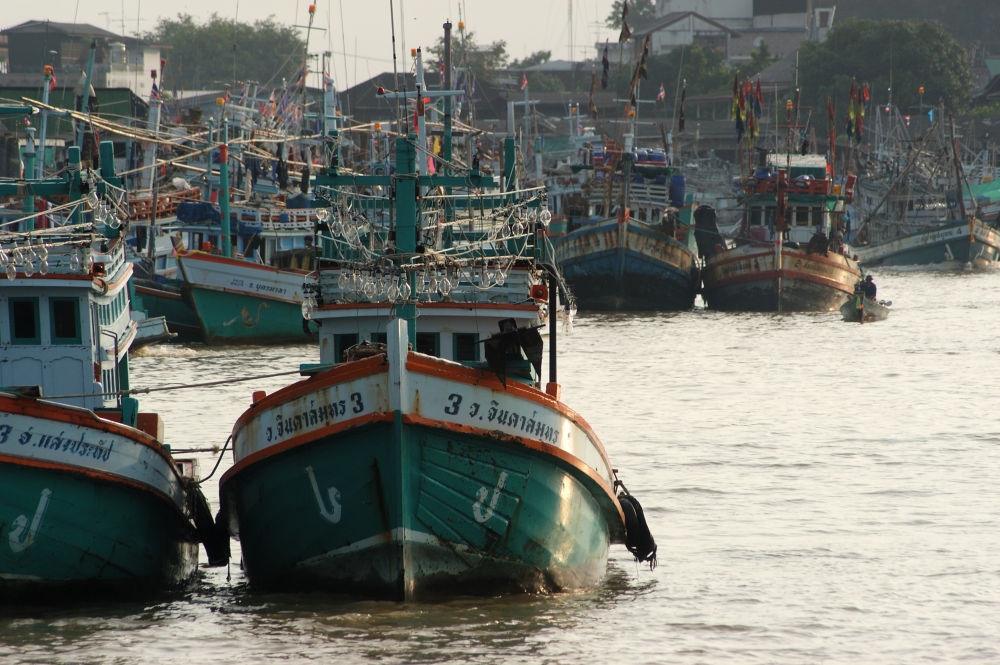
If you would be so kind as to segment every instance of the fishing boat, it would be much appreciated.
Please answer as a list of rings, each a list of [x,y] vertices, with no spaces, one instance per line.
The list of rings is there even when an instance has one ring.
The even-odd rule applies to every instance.
[[[885,320],[888,316],[890,309],[891,302],[873,300],[861,294],[856,294],[841,306],[840,311],[844,321],[862,323]]]
[[[702,270],[702,295],[708,308],[726,311],[756,311],[771,312],[835,310],[853,294],[853,287],[860,277],[859,262],[848,254],[842,242],[841,217],[851,189],[834,187],[824,156],[782,154],[762,151],[754,175],[744,182],[743,195],[744,214],[735,238],[726,238],[719,232],[713,208],[702,206],[695,213],[699,250],[704,262]]]
[[[1,234],[0,260],[7,274],[0,287],[5,315],[0,334],[5,359],[0,365],[0,562],[0,600],[72,593],[126,593],[161,590],[186,583],[195,572],[202,542],[214,564],[229,540],[218,539],[209,509],[193,475],[193,460],[175,459],[163,440],[163,422],[157,414],[140,412],[138,401],[130,395],[129,350],[137,336],[137,324],[130,316],[128,285],[132,265],[126,260],[120,182],[114,175],[112,143],[101,143],[101,173],[81,168],[79,147],[69,147],[68,169],[59,177],[40,180],[0,179],[0,196],[21,196],[27,190],[54,203],[44,227],[34,225],[33,197],[26,197],[24,217]]]
[[[953,169],[950,192],[942,185],[937,199],[914,198],[911,181],[925,180],[914,176],[919,158],[926,155],[920,148],[929,137],[938,135],[940,131],[928,132],[878,200],[871,206],[858,227],[853,244],[854,251],[863,266],[938,266],[944,268],[980,268],[995,266],[1000,257],[1000,184],[991,173],[982,182],[970,183],[959,153],[953,122],[950,141],[946,141],[947,154],[935,153],[936,168]]]
[[[697,254],[689,207],[685,204],[684,177],[667,164],[666,155],[662,149],[632,149],[629,136],[624,147],[611,142],[592,149],[593,155],[586,167],[594,169],[586,188],[587,215],[571,223],[566,233],[552,235],[557,261],[581,309],[604,310],[681,310],[692,308],[699,283]]]
[[[211,235],[206,232],[200,245],[177,252],[177,259],[182,275],[181,293],[189,298],[199,323],[202,340],[211,344],[249,343],[253,344],[305,342],[315,339],[315,332],[306,326],[301,314],[304,278],[312,267],[313,251],[309,245],[317,218],[316,211],[309,208],[288,208],[281,206],[238,206],[233,211],[223,208],[229,223],[214,222]],[[193,237],[198,232],[180,225],[179,230]],[[232,240],[239,240],[235,252]]]
[[[549,317],[549,382],[541,383],[543,344],[537,322],[545,305],[554,310],[559,282],[544,249],[544,226],[550,219],[543,188],[516,188],[514,140],[507,139],[503,185],[476,170],[450,175],[420,173],[417,167],[421,139],[411,135],[397,139],[394,176],[343,176],[329,168],[328,213],[316,229],[321,259],[311,278],[303,313],[319,328],[319,363],[300,367],[307,378],[268,395],[259,391],[233,428],[233,465],[220,480],[221,518],[239,540],[250,585],[262,588],[324,590],[406,600],[437,596],[580,588],[593,585],[605,575],[610,543],[623,542],[642,560],[655,562],[655,546],[637,503],[620,482],[599,439],[582,417],[561,401],[555,363],[555,317]],[[392,212],[392,235],[375,235],[382,214]],[[416,96],[431,95],[418,85]]]

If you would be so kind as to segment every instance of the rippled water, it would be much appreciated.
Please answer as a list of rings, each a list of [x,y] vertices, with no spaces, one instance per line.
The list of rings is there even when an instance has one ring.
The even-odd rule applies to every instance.
[[[1,610],[0,659],[5,663],[229,663],[300,662],[681,663],[1000,663],[1000,526],[997,517],[1000,435],[993,399],[1000,393],[1000,273],[896,272],[876,273],[880,296],[895,301],[888,321],[863,325],[843,323],[837,314],[727,314],[703,311],[658,315],[579,315],[570,334],[561,334],[558,376],[565,400],[595,427],[627,487],[641,500],[659,546],[659,567],[637,566],[622,546],[613,547],[607,581],[591,592],[414,604],[362,601],[319,595],[250,594],[238,566],[206,570],[188,592],[152,602]],[[311,346],[229,349],[159,346],[133,361],[134,388],[203,383],[291,370],[317,358]],[[274,390],[296,377],[281,376],[195,389],[154,392],[140,397],[144,409],[161,412],[174,449],[221,446],[254,389]],[[205,487],[213,505],[228,455]],[[199,452],[203,475],[211,472],[218,455]]]

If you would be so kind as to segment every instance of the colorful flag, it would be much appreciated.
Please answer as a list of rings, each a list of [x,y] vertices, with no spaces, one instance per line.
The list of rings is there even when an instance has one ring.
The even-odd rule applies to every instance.
[[[739,94],[738,71],[734,74],[734,80],[733,84],[731,106],[730,119],[735,120],[737,116],[739,98]]]
[[[684,106],[686,98],[686,78],[682,85],[682,89],[681,98],[679,106],[678,127],[678,132],[683,132],[685,127],[685,119]]]
[[[522,77],[521,81],[520,88],[522,91],[526,89],[528,84],[527,78],[525,73],[522,73]]]
[[[602,62],[602,72],[601,85],[602,89],[606,89],[608,85],[609,71],[609,64],[608,45],[607,40],[603,51]]]
[[[597,77],[595,73],[592,77],[592,81],[590,89],[589,100],[589,105],[588,110],[590,114],[595,120],[598,119],[598,110],[596,104],[594,100],[594,94],[597,83]]]
[[[665,99],[665,95],[666,95],[664,87],[662,83],[660,84],[656,99],[657,101],[661,101]]]
[[[637,70],[637,75],[644,79],[647,79],[647,64],[646,64],[650,48],[650,36],[648,33],[643,42],[643,47]]]
[[[157,85],[153,80],[151,91],[151,97],[155,99],[162,99]]]
[[[51,65],[46,65],[44,68],[45,75],[49,77],[49,91],[53,90],[56,85],[56,77],[54,69]]]
[[[630,37],[632,33],[627,23],[628,11],[628,7],[627,0],[623,0],[622,7],[622,13],[621,22],[622,26],[619,38],[619,43],[625,43]]]

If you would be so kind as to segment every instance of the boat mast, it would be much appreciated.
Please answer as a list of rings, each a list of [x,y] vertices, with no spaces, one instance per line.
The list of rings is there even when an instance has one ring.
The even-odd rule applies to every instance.
[[[793,104],[791,100],[786,100],[786,148],[785,152],[786,166],[784,170],[778,169],[775,221],[775,227],[777,234],[775,242],[775,264],[776,276],[777,312],[781,313],[783,309],[783,299],[782,260],[783,240],[786,224],[785,216],[786,212],[785,200],[787,185],[787,181],[790,171],[792,116]]]

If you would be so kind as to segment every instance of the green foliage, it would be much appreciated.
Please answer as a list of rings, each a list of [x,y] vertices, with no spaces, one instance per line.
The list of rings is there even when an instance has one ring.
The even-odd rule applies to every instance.
[[[778,60],[778,57],[771,54],[766,42],[762,41],[759,47],[755,49],[751,52],[751,60],[747,69],[750,74],[758,74],[772,64]]]
[[[655,0],[631,0],[628,5],[628,15],[627,20],[630,28],[634,31],[642,28],[656,20],[655,7]],[[605,22],[608,27],[615,30],[621,30],[622,3],[626,0],[615,0]]]
[[[512,60],[509,66],[509,69],[513,70],[525,68],[540,64],[547,62],[551,59],[551,51],[537,51],[521,60]]]
[[[457,39],[453,37],[451,45],[452,51],[452,61],[456,68],[471,70],[476,77],[483,80],[495,81],[498,71],[505,70],[509,59],[506,49],[506,41],[498,40],[487,46],[481,46],[477,44],[472,32],[460,31]],[[431,60],[425,60],[426,65],[431,68],[431,62],[438,63],[443,60],[444,44],[444,37],[440,36],[435,45],[427,50],[434,56]],[[432,68],[438,66],[434,64]]]
[[[1000,22],[1000,4],[993,0],[963,0],[959,2],[945,2],[940,0],[837,0],[836,21],[841,22],[849,18],[861,18],[883,20],[888,20],[906,16],[927,20],[940,21],[952,36],[965,45],[975,42],[983,43],[989,50],[996,51],[996,27]]]
[[[996,101],[989,104],[977,106],[966,114],[968,117],[995,117],[1000,116],[1000,101]]]
[[[868,83],[874,104],[886,104],[891,80],[892,102],[906,112],[919,106],[943,104],[950,111],[961,112],[969,103],[973,82],[967,54],[955,39],[948,35],[940,23],[928,21],[876,21],[865,19],[851,19],[835,26],[824,43],[806,42],[802,47],[799,56],[800,74],[799,78],[804,102],[816,108],[825,108],[828,94],[838,109],[846,109],[852,78],[860,84]],[[925,93],[921,96],[919,90],[922,85]]]
[[[190,15],[179,14],[176,19],[161,19],[153,31],[144,35],[144,40],[170,47],[164,51],[167,62],[164,88],[204,89],[235,85],[235,81],[255,80],[266,87],[279,86],[284,78],[293,83],[298,79],[305,56],[305,44],[297,29],[276,24],[273,19],[257,21],[252,25],[221,18],[215,13],[203,24],[196,23]]]
[[[716,49],[697,46],[685,46],[676,48],[667,54],[648,57],[647,61],[648,83],[643,83],[643,97],[648,99],[655,95],[661,82],[667,92],[668,100],[672,99],[678,82],[678,75],[687,82],[687,91],[689,95],[695,95],[726,90],[732,79],[732,74],[726,65],[724,54]]]

